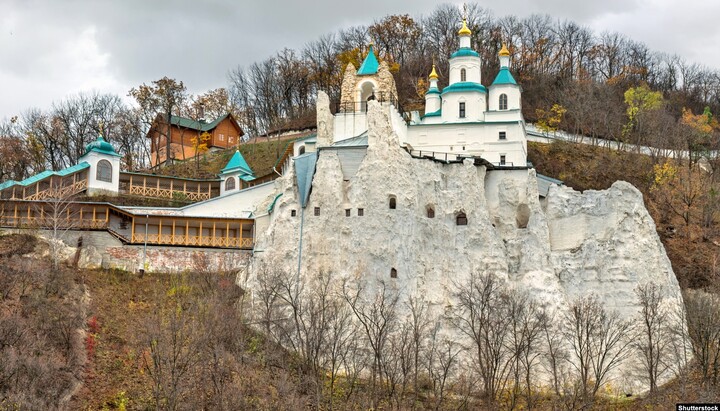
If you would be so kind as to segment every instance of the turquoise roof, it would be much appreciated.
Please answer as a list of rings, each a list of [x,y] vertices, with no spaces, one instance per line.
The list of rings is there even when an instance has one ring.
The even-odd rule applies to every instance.
[[[294,158],[294,162],[296,179],[301,206],[305,208],[308,202],[317,160],[318,156],[318,151],[304,154]]]
[[[442,109],[440,109],[434,112],[424,114],[423,118],[428,117],[436,117],[441,116]]]
[[[86,145],[86,150],[83,156],[91,152],[97,152],[103,154],[117,157],[121,157],[114,149],[112,145],[105,140],[102,135],[99,135],[96,140]]]
[[[432,87],[427,90],[426,95],[429,94],[440,94],[440,90],[436,87]]]
[[[0,191],[16,185],[27,186],[45,179],[52,176],[58,176],[62,177],[73,174],[90,167],[89,163],[85,162],[82,162],[78,164],[56,172],[47,170],[23,180],[18,182],[19,181],[10,180],[0,184]]]
[[[368,54],[363,62],[357,72],[358,75],[367,75],[376,74],[378,71],[379,63],[374,53],[372,44],[370,45]]]
[[[234,154],[225,167],[221,171],[221,175],[226,174],[233,173],[239,171],[244,174],[252,176],[251,180],[254,179],[253,172],[249,166],[240,152],[236,150],[235,154]],[[244,178],[243,180],[249,181]]]
[[[271,213],[273,210],[275,205],[278,200],[283,194],[284,193],[281,193],[277,194],[268,208],[268,212]]]
[[[203,132],[210,131],[216,127],[222,121],[230,115],[228,113],[219,117],[212,122],[208,123],[206,122],[202,122],[183,117],[171,115],[171,124],[176,125],[180,127],[191,129]]]
[[[461,57],[470,56],[475,57],[479,57],[479,54],[475,51],[470,48],[466,47],[464,47],[457,50],[457,51],[452,54],[450,58]]]
[[[443,95],[448,93],[457,92],[461,92],[476,91],[480,92],[485,93],[487,92],[486,88],[482,84],[473,82],[458,82],[448,86],[443,89],[442,93]]]
[[[517,83],[507,67],[503,67],[499,72],[491,85],[497,85],[506,84],[517,85]]]

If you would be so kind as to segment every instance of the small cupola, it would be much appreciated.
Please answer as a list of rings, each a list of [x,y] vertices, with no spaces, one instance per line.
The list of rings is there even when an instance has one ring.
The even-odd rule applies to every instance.
[[[512,75],[509,69],[510,63],[510,53],[507,47],[503,44],[501,49],[498,54],[500,65],[500,69],[492,85],[517,85],[516,81]]]
[[[358,75],[372,75],[377,73],[379,68],[379,63],[373,49],[373,45],[370,44],[368,53],[366,57],[357,72]]]
[[[86,163],[89,165],[88,184],[87,191],[88,195],[109,194],[114,194],[119,192],[120,161],[121,155],[117,153],[112,145],[104,139],[101,133],[95,140],[86,145],[85,153],[78,159],[82,163]]]
[[[431,73],[428,77],[429,81],[429,87],[425,95],[425,117],[434,116],[439,116],[441,108],[441,102],[440,91],[438,87],[438,73],[437,75],[435,64],[433,64]]]
[[[255,179],[254,173],[249,166],[240,152],[237,149],[236,151],[227,164],[221,171],[219,176],[221,180],[221,195],[242,189],[243,187],[243,182],[248,182]]]
[[[460,48],[471,48],[471,41],[472,31],[468,28],[466,19],[462,19],[462,26],[458,33],[460,44]]]

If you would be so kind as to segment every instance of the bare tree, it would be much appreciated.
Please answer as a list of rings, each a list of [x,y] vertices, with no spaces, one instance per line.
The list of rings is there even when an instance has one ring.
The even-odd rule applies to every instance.
[[[657,389],[658,379],[668,369],[668,361],[667,357],[671,338],[669,334],[668,314],[666,309],[664,289],[655,283],[651,282],[637,286],[635,292],[640,309],[639,316],[641,324],[639,332],[639,338],[633,343],[633,347],[639,352],[649,385],[650,392],[654,393]]]
[[[378,389],[378,380],[382,377],[385,358],[386,347],[389,337],[397,325],[397,309],[400,298],[398,290],[391,287],[385,281],[378,279],[370,288],[361,280],[352,284],[348,281],[344,281],[342,291],[343,297],[350,307],[364,332],[366,340],[369,345],[373,355],[371,381],[372,408],[376,408],[379,402]]]
[[[592,401],[600,388],[607,382],[608,374],[619,366],[631,353],[630,347],[633,339],[631,322],[622,320],[617,312],[608,312],[597,298],[593,295],[578,299],[571,303],[568,312],[565,317],[563,334],[571,347],[570,363],[575,370],[581,389],[583,401]]]
[[[508,348],[510,336],[511,323],[507,310],[508,306],[503,286],[497,276],[491,273],[472,273],[467,282],[455,285],[455,296],[458,302],[457,311],[453,318],[454,324],[460,332],[467,336],[473,344],[474,356],[474,364],[478,371],[482,382],[483,394],[490,408],[496,407],[500,394],[506,386],[508,377],[514,360],[512,353]]]
[[[687,309],[688,332],[692,342],[693,353],[704,381],[711,384],[717,384],[720,377],[720,297],[700,290],[688,290],[685,294],[685,302]]]

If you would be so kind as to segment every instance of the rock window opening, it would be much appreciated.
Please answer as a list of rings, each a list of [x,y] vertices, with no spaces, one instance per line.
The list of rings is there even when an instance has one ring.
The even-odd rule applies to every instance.
[[[460,72],[460,77],[462,78],[459,80],[463,82],[466,81],[466,69],[462,68]]]
[[[465,102],[460,102],[459,105],[459,117],[461,118],[465,118],[466,114],[465,106]]]
[[[390,272],[390,276],[391,278],[396,279],[397,277],[397,270],[395,268],[391,268]]]
[[[499,110],[507,110],[508,108],[508,104],[507,95],[505,94],[501,94],[499,97]]]
[[[112,166],[110,162],[106,160],[100,160],[97,164],[96,180],[100,181],[107,182],[112,182]]]
[[[393,196],[392,195],[389,199],[389,208],[392,209],[396,209],[396,198]]]
[[[499,134],[499,140],[506,140],[506,132],[504,131],[500,131]]]
[[[346,217],[350,217],[351,215],[351,209],[345,209],[345,215]]]
[[[358,208],[358,211],[357,209],[358,216],[364,216],[364,209],[362,208]]]
[[[426,208],[427,218],[434,218],[435,216],[435,212],[432,206],[429,206]]]
[[[297,213],[298,212],[294,209],[292,210],[291,211],[291,217],[296,217]]]
[[[314,207],[314,215],[316,216],[320,216],[320,207]]]
[[[235,179],[234,177],[230,177],[226,180],[225,185],[225,191],[235,190]]]
[[[460,212],[456,217],[456,225],[461,226],[466,226],[468,221],[465,213],[464,212]]]

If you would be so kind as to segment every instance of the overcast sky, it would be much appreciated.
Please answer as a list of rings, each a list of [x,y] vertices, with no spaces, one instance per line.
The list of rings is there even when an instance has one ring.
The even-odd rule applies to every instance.
[[[227,0],[0,0],[0,119],[18,114],[30,107],[49,108],[52,102],[82,91],[112,92],[124,96],[131,87],[166,76],[182,80],[192,93],[225,86],[228,69],[267,58],[283,47],[298,48],[322,35],[349,26],[370,23],[389,14],[409,14],[415,17],[429,13],[438,4],[438,0],[363,0],[359,1],[297,0],[267,1]],[[618,31],[646,44],[653,50],[679,54],[688,60],[720,69],[720,0],[689,3],[678,0],[486,0],[479,3],[497,16],[512,14],[522,17],[535,13],[548,14],[564,19],[571,19],[596,31]]]

